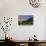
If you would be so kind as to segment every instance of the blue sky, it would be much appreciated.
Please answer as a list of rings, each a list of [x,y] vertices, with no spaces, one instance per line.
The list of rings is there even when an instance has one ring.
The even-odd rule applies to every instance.
[[[19,18],[19,20],[29,20],[27,19],[34,17],[31,15],[20,15]]]

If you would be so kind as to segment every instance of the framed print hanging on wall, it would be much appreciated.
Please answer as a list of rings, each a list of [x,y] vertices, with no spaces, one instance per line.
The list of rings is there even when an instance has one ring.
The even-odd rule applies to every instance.
[[[19,15],[18,18],[18,24],[21,25],[33,25],[33,16],[31,15]]]

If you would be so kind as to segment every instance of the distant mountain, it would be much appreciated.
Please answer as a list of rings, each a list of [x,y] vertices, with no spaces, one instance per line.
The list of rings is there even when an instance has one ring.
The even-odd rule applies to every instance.
[[[23,24],[32,24],[33,23],[33,19],[31,18],[30,17],[27,21],[23,21]]]

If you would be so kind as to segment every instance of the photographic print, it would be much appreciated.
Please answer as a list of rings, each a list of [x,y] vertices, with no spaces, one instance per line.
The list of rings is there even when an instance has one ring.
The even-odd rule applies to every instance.
[[[21,25],[33,25],[33,16],[31,15],[19,15],[18,18],[18,24]]]

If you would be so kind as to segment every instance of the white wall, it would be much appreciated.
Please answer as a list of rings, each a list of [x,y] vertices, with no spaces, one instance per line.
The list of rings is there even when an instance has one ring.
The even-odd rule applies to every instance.
[[[4,16],[9,17],[13,17],[13,20],[12,25],[10,31],[7,32],[11,35],[12,35],[11,38],[13,35],[14,39],[21,40],[26,40],[30,37],[31,37],[35,34],[36,34],[38,39],[40,40],[44,40],[45,39],[44,35],[45,31],[44,33],[44,28],[45,20],[44,22],[45,18],[44,20],[45,16],[43,15],[46,15],[46,8],[43,7],[39,8],[32,8],[30,5],[28,0],[0,0],[0,16],[3,17]],[[18,23],[18,15],[33,15],[34,19],[34,24],[30,26],[19,26]],[[2,36],[0,36],[0,39],[2,39]],[[2,31],[1,30],[1,32],[2,32]],[[0,34],[1,34],[1,33],[0,32]]]
[[[45,22],[44,27],[45,25],[44,31],[45,29],[44,34],[44,39],[46,39],[46,15],[44,20]]]

